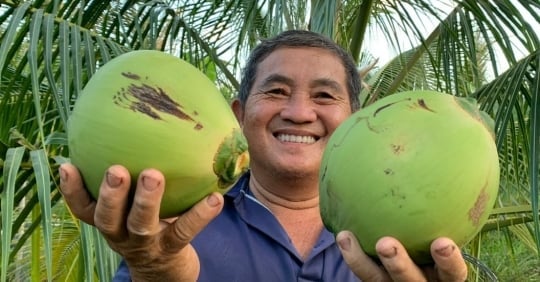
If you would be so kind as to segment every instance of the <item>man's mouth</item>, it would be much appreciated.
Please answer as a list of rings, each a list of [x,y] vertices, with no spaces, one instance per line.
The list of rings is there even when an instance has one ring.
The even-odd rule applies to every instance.
[[[306,144],[312,144],[316,142],[316,138],[312,136],[303,136],[287,134],[279,134],[275,137],[279,140],[283,142],[301,143]]]

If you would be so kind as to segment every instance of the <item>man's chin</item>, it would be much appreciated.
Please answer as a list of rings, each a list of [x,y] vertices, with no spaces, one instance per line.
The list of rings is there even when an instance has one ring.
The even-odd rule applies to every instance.
[[[284,167],[280,167],[279,169],[274,170],[274,174],[278,177],[285,179],[302,179],[304,180],[308,178],[314,177],[318,177],[318,170],[315,170],[311,168],[309,169],[303,167],[293,166],[288,166]]]

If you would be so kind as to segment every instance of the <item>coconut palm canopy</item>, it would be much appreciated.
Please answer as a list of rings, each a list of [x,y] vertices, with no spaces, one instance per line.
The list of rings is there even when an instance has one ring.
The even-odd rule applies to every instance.
[[[66,124],[75,101],[87,81],[98,68],[119,54],[138,49],[157,49],[185,59],[206,73],[229,100],[237,93],[240,70],[250,49],[261,39],[289,29],[309,29],[332,37],[352,54],[361,70],[364,83],[361,99],[365,105],[381,97],[405,90],[429,89],[477,99],[481,108],[495,119],[496,139],[501,165],[501,182],[496,207],[484,231],[500,228],[510,232],[537,252],[540,248],[540,227],[538,212],[538,182],[540,139],[540,73],[539,4],[538,0],[372,1],[359,0],[317,1],[196,1],[192,0],[146,1],[120,0],[116,1],[0,0],[0,163],[1,223],[0,280],[41,280],[48,279],[76,281],[109,280],[119,260],[95,230],[71,217],[58,190],[58,165],[69,158],[66,137]],[[377,59],[378,50],[387,50],[394,56]],[[476,256],[482,249],[474,248]]]

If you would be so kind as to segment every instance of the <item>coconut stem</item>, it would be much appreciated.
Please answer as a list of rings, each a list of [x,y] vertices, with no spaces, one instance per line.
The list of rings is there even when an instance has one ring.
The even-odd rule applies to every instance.
[[[215,155],[213,168],[214,172],[218,177],[218,186],[223,189],[226,189],[233,185],[240,176],[243,173],[248,169],[249,163],[249,154],[247,150],[247,142],[243,134],[240,129],[234,129],[232,133],[224,139]]]

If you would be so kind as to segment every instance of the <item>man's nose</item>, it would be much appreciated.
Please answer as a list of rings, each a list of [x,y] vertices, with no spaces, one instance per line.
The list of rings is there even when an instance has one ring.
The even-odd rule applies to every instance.
[[[290,96],[280,114],[281,118],[292,121],[296,123],[302,123],[315,121],[317,117],[313,102],[308,95],[299,93],[297,94],[293,94]]]

